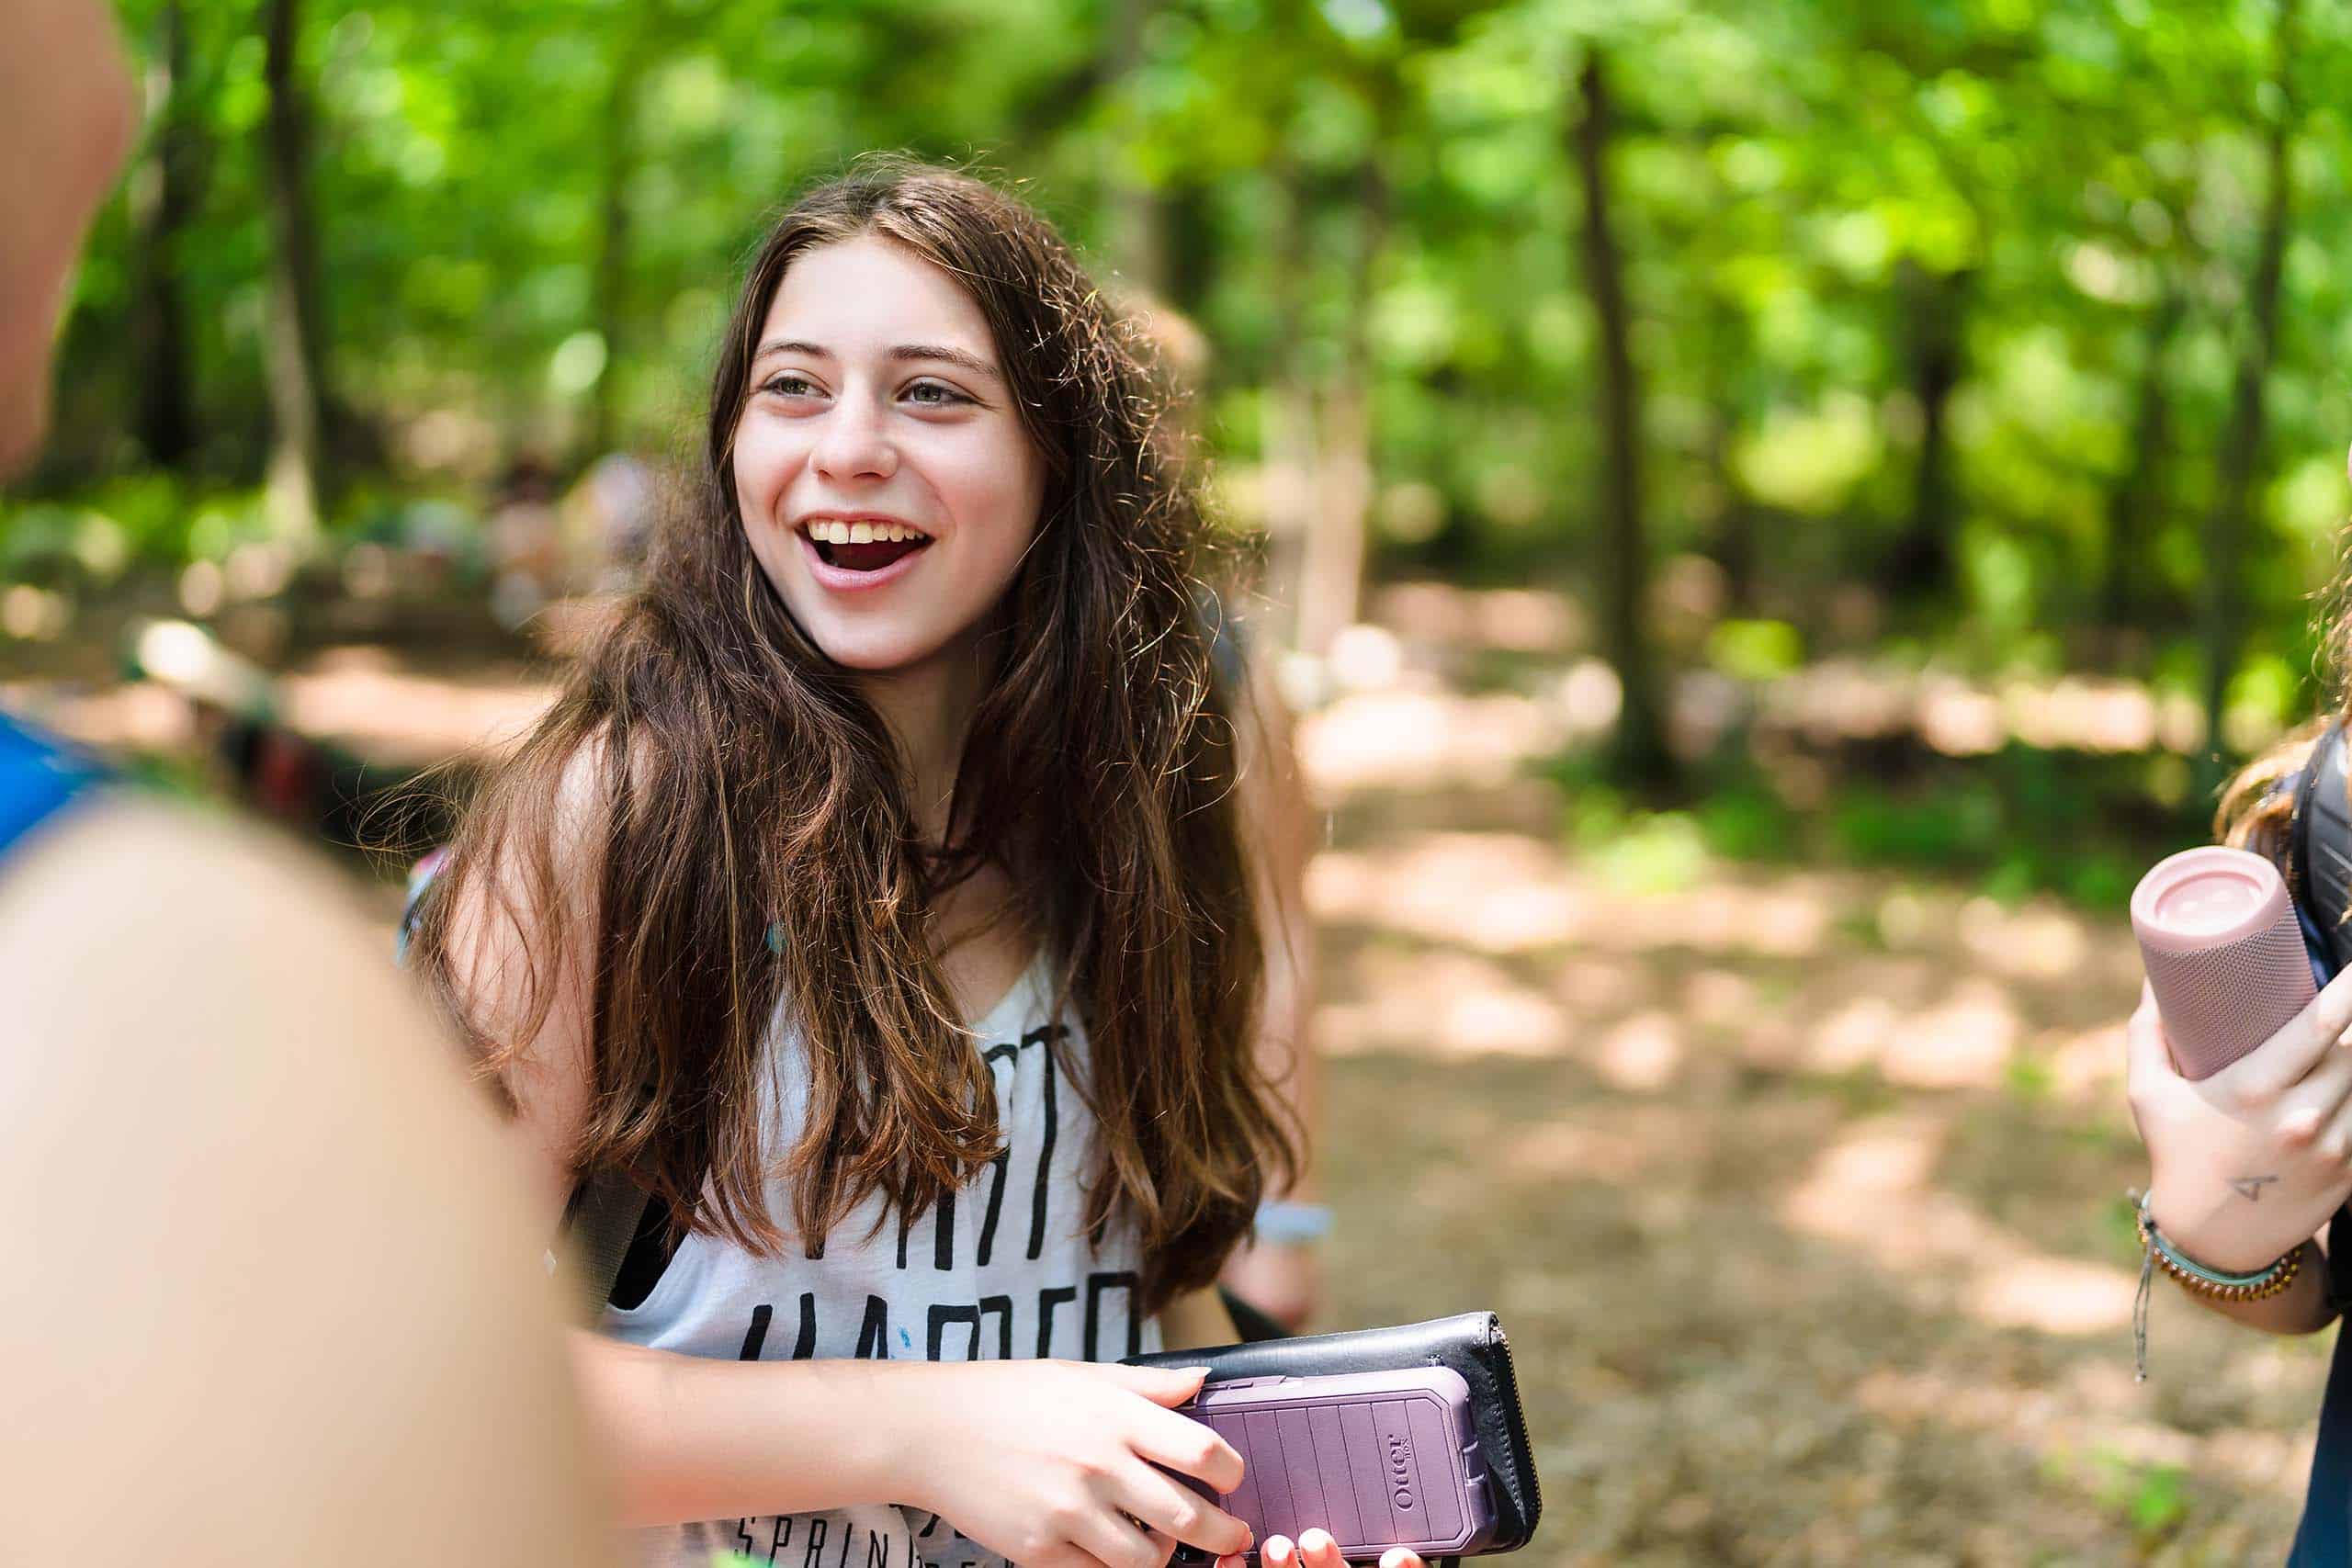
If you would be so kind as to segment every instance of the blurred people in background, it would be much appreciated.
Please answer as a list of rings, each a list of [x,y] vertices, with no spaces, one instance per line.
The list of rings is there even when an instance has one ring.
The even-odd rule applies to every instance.
[[[0,1562],[15,1564],[476,1565],[605,1562],[609,1549],[557,1342],[551,1292],[510,1160],[442,1038],[331,880],[246,831],[133,797],[44,738],[0,719],[0,1219],[11,1283],[0,1292],[0,1342],[11,1352],[0,1400]],[[0,0],[0,479],[28,461],[44,428],[49,348],[80,239],[134,135],[130,85],[98,0]]]
[[[487,527],[492,576],[492,612],[502,626],[514,630],[568,589],[571,574],[555,500],[554,477],[546,462],[526,455],[514,460],[503,479]]]
[[[1275,673],[1279,649],[1252,637],[1251,615],[1239,604],[1207,601],[1215,669],[1247,731],[1264,874],[1261,922],[1266,933],[1266,994],[1260,1047],[1261,1066],[1306,1134],[1296,1179],[1261,1205],[1251,1239],[1229,1260],[1222,1278],[1239,1328],[1250,1338],[1303,1331],[1324,1304],[1320,1259],[1331,1221],[1330,1209],[1317,1200],[1316,1151],[1321,1126],[1320,1065],[1314,1031],[1315,932],[1306,900],[1305,872],[1320,840],[1320,826],[1296,752],[1293,713]],[[1194,412],[1212,353],[1206,337],[1182,312],[1149,290],[1125,283],[1109,291],[1115,307],[1151,346],[1167,408],[1157,433],[1179,468],[1192,465],[1200,435]]]
[[[616,595],[633,590],[639,581],[660,513],[662,479],[652,466],[630,452],[612,452],[594,462],[564,500],[566,536],[585,542],[587,559],[585,591],[594,595]]]

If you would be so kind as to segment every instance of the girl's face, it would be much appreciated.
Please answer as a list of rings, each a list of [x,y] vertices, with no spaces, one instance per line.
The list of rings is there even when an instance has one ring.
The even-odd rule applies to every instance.
[[[865,236],[805,251],[785,271],[758,336],[733,450],[738,504],[752,554],[798,624],[826,654],[847,668],[878,673],[903,671],[963,646],[1005,593],[1039,525],[1046,468],[1019,419],[983,315],[949,275],[888,240]]]

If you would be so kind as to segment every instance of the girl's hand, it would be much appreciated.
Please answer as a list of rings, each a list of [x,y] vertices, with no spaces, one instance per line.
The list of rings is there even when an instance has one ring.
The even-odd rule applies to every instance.
[[[1251,1543],[1249,1527],[1154,1466],[1198,1478],[1222,1495],[1240,1485],[1244,1462],[1211,1428],[1172,1411],[1199,1390],[1204,1371],[1050,1360],[976,1361],[938,1367],[937,1397],[915,1414],[922,1433],[912,1493],[905,1500],[945,1517],[966,1535],[1028,1568],[1160,1568],[1180,1541],[1217,1556],[1245,1551]]]
[[[1295,1545],[1282,1535],[1269,1538],[1261,1550],[1262,1568],[1348,1568],[1333,1538],[1326,1531],[1317,1529],[1304,1531]],[[1424,1559],[1407,1547],[1392,1547],[1379,1559],[1379,1568],[1425,1568]],[[1241,1568],[1240,1557],[1220,1558],[1216,1568]]]
[[[2352,1026],[2352,971],[2346,971],[2267,1042],[2209,1078],[2188,1080],[2175,1067],[2150,989],[2143,985],[2141,1004],[2127,1025],[2127,1091],[2136,1125],[2151,1155],[2150,1213],[2158,1227],[2180,1250],[2209,1268],[2235,1273],[2261,1269],[2316,1233],[2352,1193],[2352,1049],[2346,1049],[2346,1026]]]

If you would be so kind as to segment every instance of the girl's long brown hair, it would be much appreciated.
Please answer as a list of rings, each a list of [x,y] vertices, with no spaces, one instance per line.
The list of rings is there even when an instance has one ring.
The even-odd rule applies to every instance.
[[[972,1179],[1000,1148],[991,1079],[944,985],[930,913],[940,892],[990,863],[1010,873],[1018,925],[1042,934],[1091,1042],[1084,1062],[1065,1061],[1100,1124],[1084,1212],[1094,1235],[1117,1219],[1139,1228],[1148,1305],[1212,1281],[1268,1185],[1294,1173],[1294,1140],[1252,1057],[1264,956],[1237,812],[1233,725],[1214,677],[1199,581],[1209,539],[1196,495],[1158,425],[1164,404],[1135,330],[1112,313],[1054,231],[1023,203],[981,180],[902,160],[868,158],[787,209],[755,253],[721,347],[695,484],[660,537],[645,585],[574,668],[551,710],[481,788],[415,935],[417,960],[501,1075],[539,1032],[570,962],[589,1009],[588,1099],[574,1169],[623,1168],[694,1227],[773,1256],[788,1239],[764,1201],[771,1173],[789,1182],[798,1244],[811,1249],[875,1190],[907,1216]],[[918,842],[901,761],[877,714],[795,623],[752,557],[738,510],[730,455],[757,333],[785,271],[809,248],[869,234],[887,237],[955,277],[979,308],[1048,477],[1039,534],[989,630],[995,671],[969,724],[943,845]],[[486,1028],[469,1008],[452,951],[453,912],[472,908],[529,934],[520,1015]],[[807,1122],[774,1173],[759,1136],[772,1020],[781,1010],[806,1039]]]

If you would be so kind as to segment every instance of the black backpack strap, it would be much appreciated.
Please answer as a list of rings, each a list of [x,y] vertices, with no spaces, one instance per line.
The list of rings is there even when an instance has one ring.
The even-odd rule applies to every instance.
[[[566,1208],[564,1225],[579,1258],[584,1303],[593,1317],[610,1301],[653,1204],[650,1195],[621,1171],[605,1170],[589,1175],[575,1188]],[[662,1228],[666,1229],[667,1211],[662,1206]]]
[[[1222,1301],[1232,1319],[1240,1343],[1250,1343],[1291,1337],[1291,1332],[1270,1315],[1233,1292],[1229,1288],[1220,1285],[1217,1289]]]
[[[2352,907],[2352,795],[2348,795],[2344,724],[2340,719],[2321,736],[2297,779],[2289,839],[2287,878],[2291,897],[2304,921],[2307,941],[2315,942],[2331,975],[2352,964],[2352,925],[2346,919]]]

